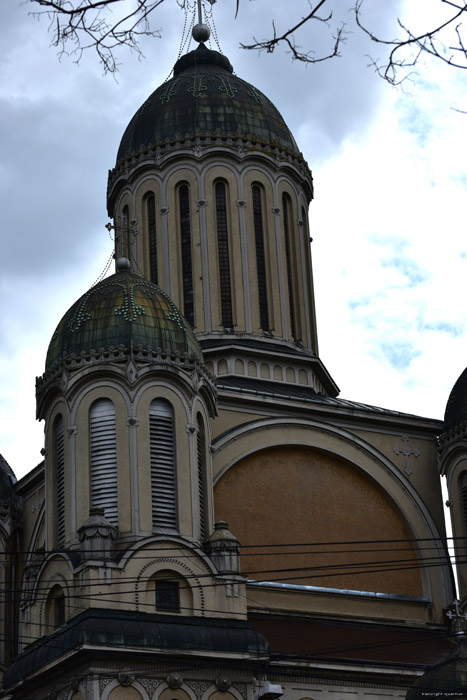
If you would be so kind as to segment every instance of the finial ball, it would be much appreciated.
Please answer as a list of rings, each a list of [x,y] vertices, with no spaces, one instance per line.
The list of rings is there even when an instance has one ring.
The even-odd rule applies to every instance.
[[[128,271],[130,271],[131,266],[129,261],[128,258],[124,257],[119,257],[116,262],[116,268],[117,272]]]
[[[194,26],[192,30],[192,35],[196,42],[205,42],[209,39],[210,35],[210,29],[206,24],[200,23]]]

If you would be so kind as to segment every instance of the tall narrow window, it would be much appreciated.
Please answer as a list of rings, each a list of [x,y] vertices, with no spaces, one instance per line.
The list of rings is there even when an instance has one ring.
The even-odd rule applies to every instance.
[[[156,219],[155,202],[155,196],[151,193],[146,200],[146,206],[147,226],[149,241],[150,278],[153,283],[158,284],[158,268],[157,245]]]
[[[177,528],[177,512],[175,460],[174,420],[172,407],[166,400],[158,399],[151,402],[149,414],[150,440],[150,459],[152,506],[152,519],[153,527]]]
[[[104,508],[105,516],[113,525],[118,526],[117,460],[116,433],[116,426],[115,407],[109,399],[102,399],[95,402],[90,408],[90,461],[91,483],[91,506]]]
[[[269,330],[269,325],[267,295],[266,268],[264,243],[263,220],[262,210],[261,191],[259,186],[254,185],[252,189],[254,226],[255,238],[256,259],[258,292],[260,326],[262,330]]]
[[[291,330],[292,337],[296,340],[296,327],[295,308],[293,288],[292,265],[292,256],[291,237],[292,233],[290,224],[291,206],[288,196],[284,194],[282,198],[283,216],[283,223],[285,247],[287,281],[289,301],[289,307]]]
[[[130,215],[128,206],[124,206],[120,217],[119,228],[116,243],[118,245],[117,256],[122,256],[131,259],[130,240]]]
[[[188,185],[182,185],[179,189],[180,230],[180,232],[183,290],[183,312],[186,320],[194,327],[194,295],[193,284],[192,261],[191,227],[190,214],[189,191]]]
[[[58,416],[55,423],[55,458],[56,480],[57,536],[59,547],[65,543],[65,459],[64,436],[64,424],[62,416]]]
[[[218,181],[215,186],[217,233],[220,288],[221,312],[221,321],[223,326],[229,329],[233,327],[232,298],[231,289],[228,233],[227,218],[226,189],[224,183]]]
[[[203,542],[207,535],[207,501],[206,482],[205,437],[204,426],[201,417],[198,415],[197,422],[197,429],[196,433],[197,439],[197,463],[198,481],[199,503],[200,538]]]
[[[64,625],[66,613],[65,606],[65,595],[61,585],[55,585],[49,592],[46,603],[46,621],[50,628],[56,629]]]
[[[463,519],[463,523],[464,533],[467,538],[467,472],[464,472],[461,479],[461,496]]]

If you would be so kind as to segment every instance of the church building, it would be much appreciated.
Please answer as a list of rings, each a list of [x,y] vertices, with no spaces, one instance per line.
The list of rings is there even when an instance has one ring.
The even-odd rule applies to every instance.
[[[107,203],[115,237],[115,272],[88,289],[64,315],[50,340],[44,372],[36,382],[37,418],[45,423],[44,461],[18,482],[5,459],[0,460],[1,635],[0,640],[1,697],[14,700],[325,700],[424,697],[426,687],[443,697],[467,697],[457,678],[467,669],[462,642],[456,643],[467,595],[467,565],[463,554],[467,532],[467,373],[462,374],[450,397],[444,422],[344,400],[319,354],[312,269],[309,207],[314,195],[311,171],[281,114],[261,91],[236,75],[227,57],[206,47],[208,28],[200,23],[192,30],[199,47],[179,57],[171,78],[151,94],[126,127],[108,180]],[[457,554],[461,603],[452,608],[456,593],[447,547],[440,475],[447,476]]]

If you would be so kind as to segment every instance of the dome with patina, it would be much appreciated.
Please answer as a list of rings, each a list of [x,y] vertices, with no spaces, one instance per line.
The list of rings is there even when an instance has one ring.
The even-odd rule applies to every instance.
[[[235,75],[228,59],[218,52],[210,50],[201,42],[198,48],[181,57],[175,65],[173,78],[155,90],[133,117],[122,138],[117,157],[117,162],[147,147],[197,135],[201,136],[248,137],[273,148],[278,148],[296,156],[301,156],[295,140],[279,112],[266,96],[253,86]]]
[[[454,651],[447,659],[431,668],[422,676],[416,680],[406,694],[406,700],[423,700],[427,698],[436,698],[439,700],[459,700],[462,698],[467,698],[467,654],[466,643],[463,636],[458,641]]]
[[[460,427],[467,423],[467,367],[459,377],[451,391],[446,407],[444,419],[444,431],[447,432]]]
[[[134,274],[126,269],[122,269],[115,274],[104,279],[91,288],[69,309],[60,322],[50,342],[46,362],[46,372],[64,359],[124,349],[128,351],[141,349],[187,356],[201,362],[202,352],[190,326],[167,294],[150,281]]]

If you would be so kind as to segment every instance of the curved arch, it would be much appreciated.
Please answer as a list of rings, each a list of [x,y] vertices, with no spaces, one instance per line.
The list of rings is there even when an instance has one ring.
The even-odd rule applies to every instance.
[[[230,432],[218,440],[213,453],[213,467],[220,466],[214,478],[215,485],[227,471],[245,457],[272,447],[295,446],[312,447],[338,457],[368,476],[385,492],[406,523],[408,529],[414,539],[433,538],[438,558],[447,563],[440,570],[423,568],[421,573],[424,595],[429,598],[435,597],[446,605],[453,595],[452,582],[443,539],[426,506],[412,485],[387,457],[362,439],[341,428],[310,420],[292,419],[285,421],[281,419],[251,421]],[[423,560],[424,556],[418,547],[418,556]]]
[[[185,561],[181,561],[177,556],[163,556],[155,557],[146,563],[141,569],[136,580],[135,593],[135,602],[136,610],[143,608],[143,611],[148,609],[147,594],[147,582],[163,571],[173,571],[176,576],[184,581],[190,590],[191,605],[199,614],[203,615],[205,611],[205,595],[201,580],[196,572]]]
[[[201,700],[244,700],[242,695],[237,688],[232,685],[229,687],[227,691],[219,691],[217,687],[213,684],[202,693]]]
[[[112,692],[117,688],[122,688],[121,700],[125,697],[126,688],[132,688],[140,694],[141,700],[151,700],[151,699],[143,685],[136,680],[133,680],[130,686],[122,686],[118,679],[114,679],[109,682],[103,691],[101,696],[101,700],[113,700],[110,697]],[[135,698],[131,698],[131,700],[136,700]]]
[[[197,696],[193,690],[185,683],[182,684],[180,688],[174,689],[170,688],[168,684],[164,682],[158,687],[157,696],[157,700],[197,700]]]

